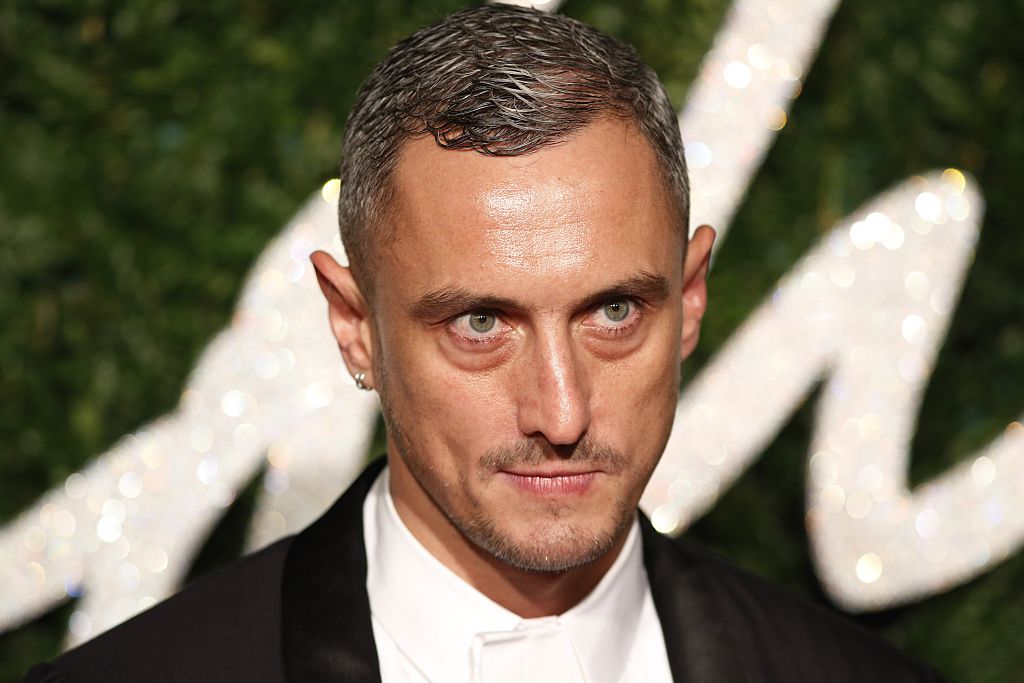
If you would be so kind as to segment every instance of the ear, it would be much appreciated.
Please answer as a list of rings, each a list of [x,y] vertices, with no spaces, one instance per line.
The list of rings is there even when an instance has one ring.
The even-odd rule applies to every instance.
[[[327,302],[329,322],[347,369],[354,376],[360,372],[365,374],[364,383],[369,387],[375,386],[373,374],[373,354],[372,331],[365,298],[354,278],[351,269],[340,265],[332,256],[323,251],[316,251],[310,257],[321,290]]]
[[[683,288],[682,292],[683,316],[681,343],[681,355],[684,360],[690,356],[696,347],[699,337],[701,322],[707,306],[707,278],[712,248],[716,234],[710,226],[701,225],[689,239],[683,271]]]

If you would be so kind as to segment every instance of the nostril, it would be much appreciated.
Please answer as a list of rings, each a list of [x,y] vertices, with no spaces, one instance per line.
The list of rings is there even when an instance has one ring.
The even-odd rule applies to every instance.
[[[557,458],[566,460],[572,458],[582,437],[572,444],[551,444],[551,449],[553,453]]]

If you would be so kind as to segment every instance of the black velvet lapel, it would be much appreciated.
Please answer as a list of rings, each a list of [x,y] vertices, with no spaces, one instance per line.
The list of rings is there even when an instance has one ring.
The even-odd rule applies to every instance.
[[[384,457],[369,466],[340,499],[319,519],[294,538],[285,560],[282,591],[282,648],[286,681],[294,683],[343,682],[380,683],[379,665],[372,630],[369,601],[366,589],[367,564],[363,532],[363,502],[371,485],[384,466]]]
[[[644,560],[653,600],[661,625],[673,679],[677,683],[739,683],[757,680],[746,669],[744,652],[740,650],[711,586],[699,568],[680,545],[654,530],[645,516],[641,515]]]

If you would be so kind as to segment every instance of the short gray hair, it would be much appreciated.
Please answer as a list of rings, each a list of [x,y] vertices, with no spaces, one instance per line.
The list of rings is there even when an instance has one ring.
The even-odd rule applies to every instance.
[[[340,175],[342,186],[338,207],[341,236],[351,263],[358,271],[371,255],[373,242],[380,241],[393,201],[392,177],[404,142],[429,133],[443,147],[499,156],[522,155],[561,141],[603,115],[616,115],[633,120],[656,154],[671,201],[678,212],[684,239],[688,228],[689,192],[683,149],[676,114],[657,75],[630,46],[579,21],[561,15],[497,3],[456,12],[396,43],[363,84],[348,118],[343,144]]]

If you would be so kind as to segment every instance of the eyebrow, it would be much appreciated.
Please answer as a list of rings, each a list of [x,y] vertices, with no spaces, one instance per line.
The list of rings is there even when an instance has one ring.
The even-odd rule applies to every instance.
[[[465,311],[494,309],[503,310],[512,310],[526,308],[522,304],[512,299],[484,294],[478,294],[462,287],[454,286],[446,286],[426,293],[410,306],[410,312],[413,317],[426,321],[437,321]],[[614,298],[633,298],[657,304],[669,297],[669,283],[665,277],[647,272],[639,272],[599,291],[585,296],[573,306],[574,310],[585,309]]]

